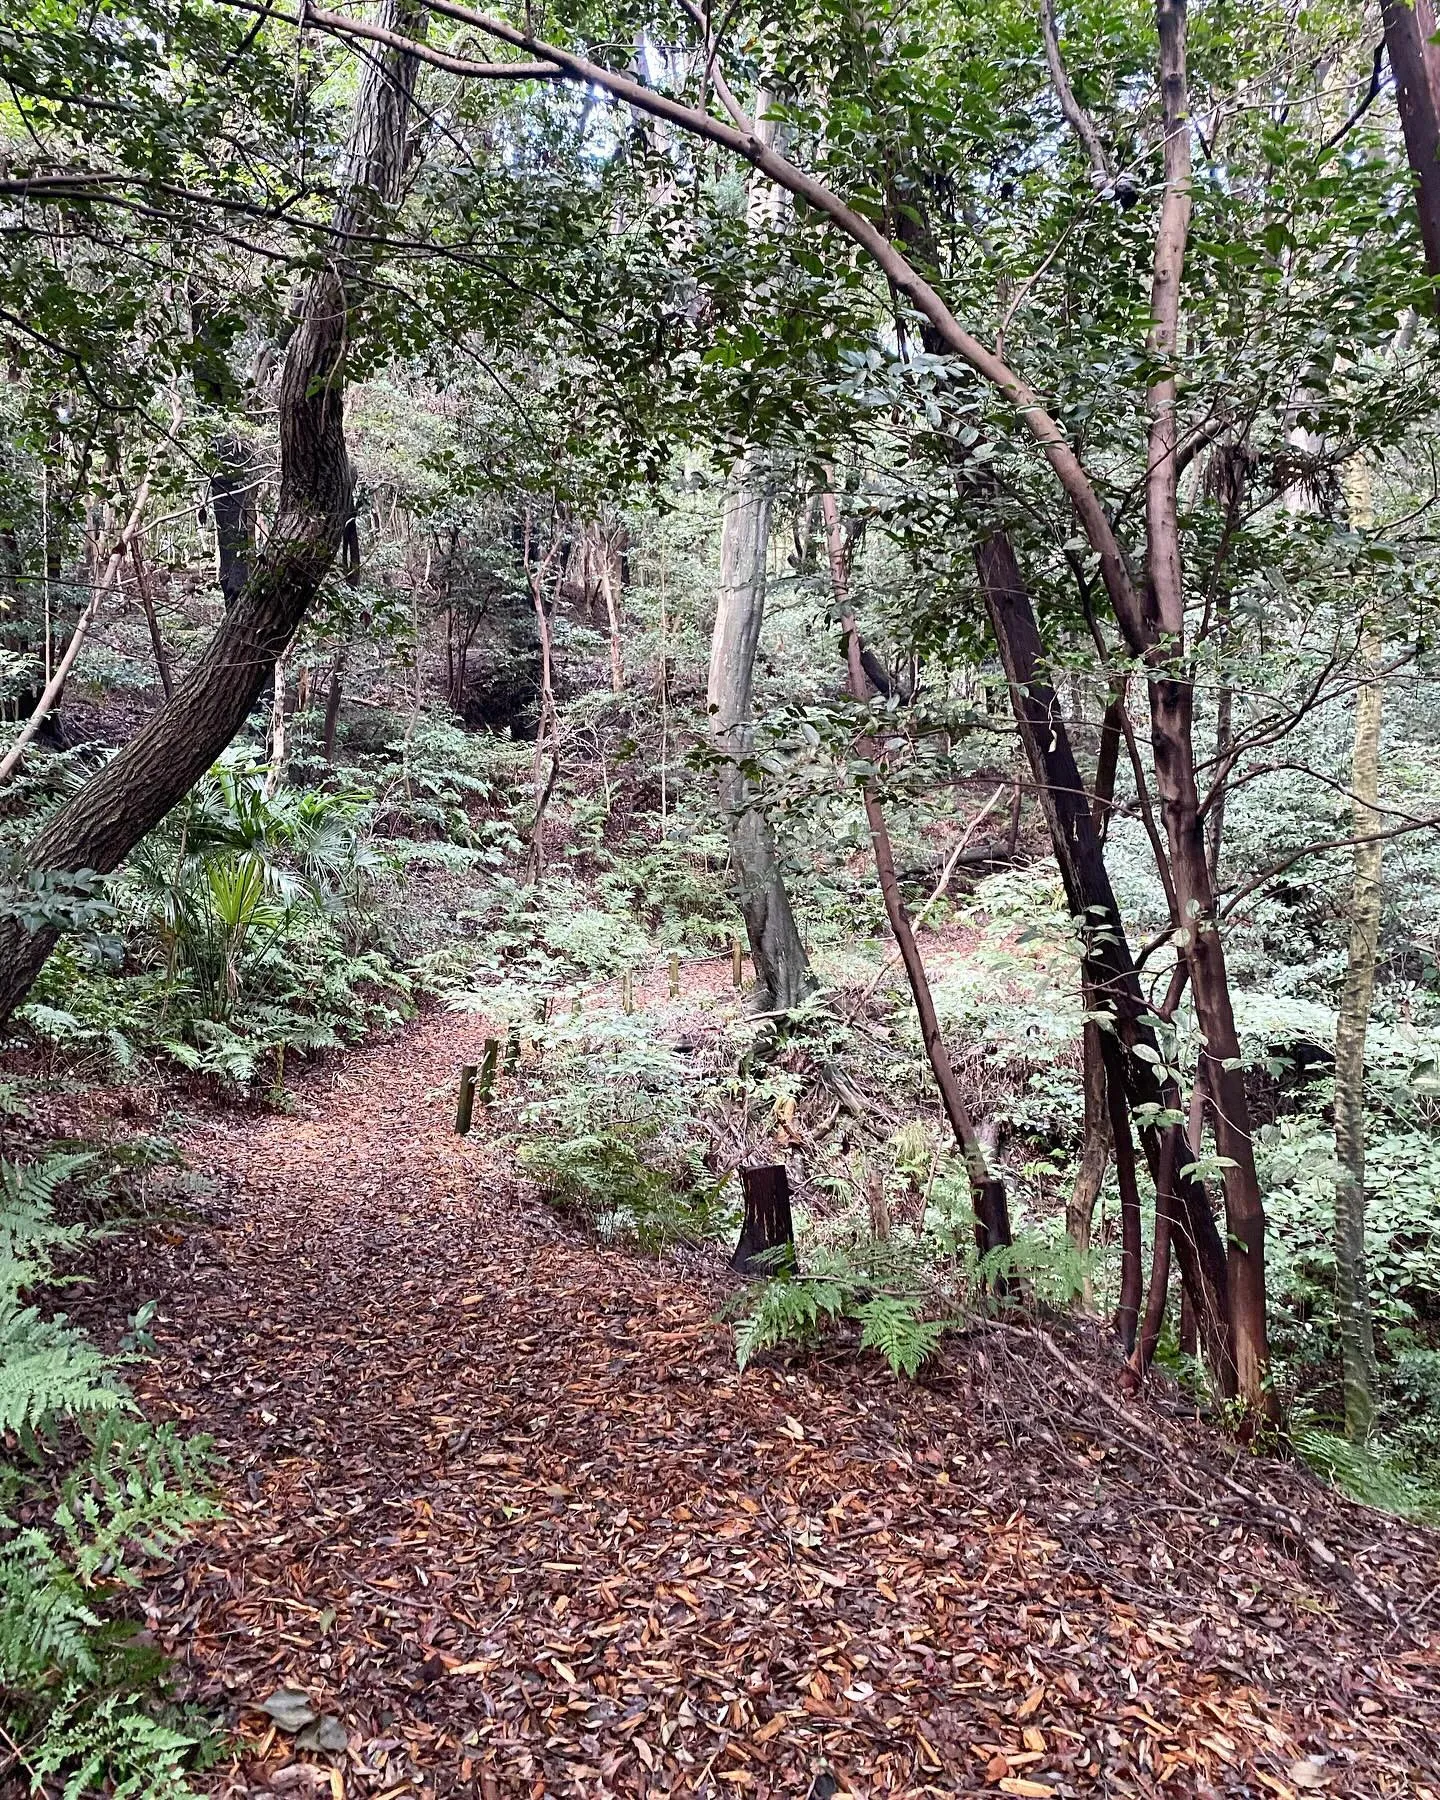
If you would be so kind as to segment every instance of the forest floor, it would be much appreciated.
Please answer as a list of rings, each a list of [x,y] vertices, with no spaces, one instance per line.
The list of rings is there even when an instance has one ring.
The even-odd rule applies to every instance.
[[[1248,1456],[1186,1417],[1177,1397],[1140,1409],[1120,1402],[1099,1334],[1067,1328],[1064,1351],[1039,1332],[978,1322],[914,1385],[844,1345],[736,1369],[729,1331],[714,1315],[734,1282],[717,1257],[651,1259],[586,1241],[533,1197],[498,1134],[451,1132],[456,1067],[478,1059],[484,1021],[432,1012],[395,1034],[298,1076],[288,1113],[207,1112],[190,1123],[185,1155],[217,1185],[198,1216],[108,1247],[101,1289],[119,1313],[158,1296],[158,1355],[142,1377],[147,1406],[216,1438],[224,1510],[147,1597],[153,1636],[176,1657],[185,1691],[232,1724],[239,1752],[205,1778],[215,1795],[434,1796],[1087,1794],[1407,1795],[1440,1800],[1440,1657],[1437,1538],[1335,1499],[1297,1468]],[[301,1749],[260,1703],[298,1689],[326,1724],[321,1748]]]

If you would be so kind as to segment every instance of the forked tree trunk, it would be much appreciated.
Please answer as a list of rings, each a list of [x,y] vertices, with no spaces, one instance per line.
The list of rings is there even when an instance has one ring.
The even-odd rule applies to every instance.
[[[1153,1118],[1156,1112],[1180,1113],[1182,1100],[1173,1078],[1159,1076],[1160,1054],[1105,863],[1091,805],[1056,698],[1043,673],[1043,650],[1033,609],[1009,540],[996,533],[977,546],[975,558],[984,600],[1005,670],[1021,740],[1037,786],[1072,915],[1081,922],[1084,981],[1094,1009],[1112,1014],[1115,1028],[1100,1033],[1110,1089]],[[1196,1303],[1211,1373],[1222,1393],[1233,1393],[1235,1376],[1229,1348],[1226,1256],[1202,1187],[1177,1172],[1174,1176],[1177,1256]],[[1164,1158],[1165,1141],[1183,1132],[1183,1126],[1146,1124],[1140,1136],[1158,1192],[1162,1171],[1183,1168],[1178,1155]]]
[[[1368,1437],[1373,1426],[1376,1365],[1365,1237],[1365,1046],[1374,985],[1380,921],[1383,842],[1374,835],[1385,828],[1378,807],[1378,777],[1383,698],[1378,637],[1367,620],[1361,634],[1362,681],[1357,692],[1352,756],[1353,836],[1373,840],[1354,844],[1347,968],[1336,1025],[1334,1106],[1337,1173],[1335,1207],[1336,1303],[1342,1362],[1346,1435],[1358,1442]],[[1363,528],[1370,524],[1368,470],[1351,480],[1351,524]]]
[[[754,752],[753,676],[763,619],[772,498],[770,459],[764,451],[752,448],[734,467],[722,525],[720,591],[712,640],[708,688],[712,743],[721,760],[718,779],[720,805],[727,825],[736,890],[756,974],[755,1007],[762,1012],[791,1010],[815,987],[780,869],[774,836],[744,765]]]
[[[350,247],[351,235],[381,233],[387,206],[397,200],[417,63],[415,57],[390,49],[372,54],[361,82],[348,156],[345,196],[336,212],[341,256],[311,276],[301,297],[279,387],[281,482],[273,529],[254,571],[183,687],[46,825],[27,848],[25,862],[32,871],[112,871],[188,792],[238,732],[329,571],[353,522],[352,480],[343,431],[344,365],[349,322],[346,293],[362,272],[365,250]],[[14,916],[0,919],[0,1022],[25,998],[57,939],[55,931],[28,932]],[[388,0],[383,15],[386,24],[410,37],[425,27],[420,0]]]

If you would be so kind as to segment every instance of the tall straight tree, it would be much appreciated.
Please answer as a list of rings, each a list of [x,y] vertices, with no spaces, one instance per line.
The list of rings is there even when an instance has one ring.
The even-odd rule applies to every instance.
[[[1354,846],[1347,967],[1336,1024],[1334,1115],[1337,1171],[1335,1205],[1336,1301],[1342,1359],[1346,1435],[1360,1442],[1369,1436],[1373,1422],[1376,1361],[1366,1250],[1365,1119],[1365,1049],[1374,985],[1380,922],[1384,816],[1378,810],[1383,690],[1380,637],[1372,615],[1362,621],[1359,640],[1360,680],[1356,695],[1351,778]],[[1346,473],[1351,527],[1362,531],[1373,524],[1369,469],[1361,461]]]
[[[129,742],[49,821],[25,851],[25,867],[34,872],[111,872],[187,793],[239,731],[354,527],[353,483],[343,426],[347,352],[353,340],[355,297],[371,271],[390,214],[401,195],[418,61],[408,49],[389,47],[366,60],[354,111],[331,235],[337,251],[310,275],[299,296],[279,385],[281,487],[266,547],[193,672]],[[57,940],[53,929],[31,931],[13,914],[0,920],[0,1020],[23,1000]],[[376,28],[409,41],[423,37],[426,11],[420,0],[383,0]]]
[[[763,625],[774,488],[773,458],[767,449],[753,445],[732,467],[722,521],[719,592],[712,638],[707,694],[713,745],[720,759],[718,790],[728,834],[736,895],[745,924],[756,976],[756,1003],[760,1010],[790,1010],[815,986],[781,872],[774,833],[745,767],[754,750],[753,688],[755,663]],[[780,190],[758,176],[751,182],[746,219],[752,236],[776,217],[783,198]],[[776,140],[775,122],[764,117],[765,97],[761,93],[756,131],[769,144]]]

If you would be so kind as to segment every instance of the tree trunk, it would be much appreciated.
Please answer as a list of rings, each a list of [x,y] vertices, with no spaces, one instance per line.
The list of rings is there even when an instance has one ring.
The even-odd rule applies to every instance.
[[[1033,610],[1008,538],[996,533],[977,546],[975,559],[985,603],[1006,673],[1019,732],[1037,787],[1072,913],[1081,923],[1084,980],[1094,1008],[1113,1015],[1113,1029],[1101,1031],[1111,1085],[1134,1107],[1175,1115],[1182,1107],[1174,1079],[1158,1075],[1159,1052],[1104,859],[1090,803],[1055,696],[1042,674],[1042,646]],[[1196,1181],[1175,1175],[1177,1215],[1184,1222],[1175,1239],[1183,1273],[1196,1298],[1210,1369],[1221,1392],[1233,1393],[1234,1375],[1228,1340],[1228,1284],[1225,1253],[1203,1190]],[[1152,1176],[1181,1166],[1178,1155],[1166,1163],[1162,1153],[1165,1140],[1183,1130],[1173,1122],[1162,1129],[1148,1123],[1140,1134]]]
[[[1416,201],[1427,268],[1432,278],[1440,279],[1440,49],[1434,42],[1437,24],[1432,0],[1384,0],[1382,7],[1386,47],[1397,90],[1397,99],[1409,163],[1416,178]]]
[[[985,1149],[965,1104],[939,1026],[928,979],[899,886],[887,824],[872,783],[867,778],[861,789],[886,914],[907,974],[925,1048],[948,1121],[964,1157],[971,1186],[977,1247],[982,1255],[1013,1242],[1004,1183],[992,1173]],[[846,652],[850,697],[865,702],[873,693],[863,663],[859,635],[850,607],[843,537],[833,493],[825,491],[822,503],[832,583]]]
[[[331,667],[327,689],[323,728],[323,752],[326,764],[333,764],[341,705],[344,662],[344,649],[337,649]]]
[[[1120,747],[1124,736],[1127,678],[1120,676],[1112,679],[1110,697],[1101,721],[1096,777],[1092,793],[1092,814],[1095,827],[1102,845],[1106,839],[1109,821],[1113,808]]]
[[[1354,845],[1348,960],[1336,1028],[1334,1104],[1337,1175],[1335,1206],[1336,1303],[1342,1361],[1346,1436],[1362,1442],[1372,1430],[1376,1373],[1373,1324],[1365,1240],[1365,1046],[1374,985],[1380,920],[1383,843],[1377,839]],[[1357,692],[1352,759],[1353,835],[1358,838],[1384,830],[1384,819],[1377,809],[1383,692],[1380,674],[1381,646],[1368,620],[1361,628],[1362,680]],[[1351,524],[1362,529],[1370,524],[1367,478],[1360,495],[1351,498]]]
[[[771,505],[770,461],[766,452],[754,448],[735,464],[725,506],[721,544],[721,585],[712,640],[708,690],[712,743],[721,760],[718,780],[720,804],[727,825],[737,893],[756,974],[755,1007],[762,1012],[791,1010],[814,988],[814,981],[781,874],[774,836],[744,766],[755,748],[752,703],[754,667],[763,620]]]
[[[610,543],[599,524],[595,526],[599,584],[606,606],[609,634],[610,662],[612,690],[617,696],[623,692],[624,685],[620,615],[612,573],[612,555]]]
[[[233,432],[219,436],[213,447],[214,466],[210,476],[209,497],[216,538],[217,576],[225,609],[228,613],[237,603],[255,567],[257,523],[256,485],[258,478],[254,454],[245,440]]]
[[[733,1267],[743,1273],[774,1274],[784,1258],[767,1255],[788,1247],[792,1267],[794,1259],[794,1238],[787,1170],[782,1164],[739,1169],[744,1201],[744,1216],[740,1238],[731,1260]]]
[[[268,751],[268,767],[264,783],[264,795],[270,799],[284,782],[287,758],[286,675],[286,660],[283,655],[275,661],[273,669],[273,689]]]
[[[1106,1090],[1121,1206],[1121,1285],[1113,1326],[1127,1355],[1134,1352],[1142,1288],[1142,1230],[1135,1153],[1130,1117],[1121,1081],[1110,1082],[1107,1073]],[[1111,1039],[1108,1045],[1110,1060],[1119,1062],[1119,1044]],[[1173,1175],[1165,1191],[1173,1194]],[[1105,1055],[1107,1046],[1102,1038],[1101,1053]]]
[[[1143,609],[1148,658],[1152,748],[1178,910],[1177,942],[1188,963],[1194,1007],[1203,1042],[1198,1075],[1208,1097],[1218,1156],[1223,1160],[1230,1328],[1239,1394],[1257,1415],[1274,1417],[1277,1405],[1270,1385],[1265,1286],[1265,1214],[1256,1171],[1240,1050],[1203,830],[1195,772],[1193,681],[1185,663],[1185,608],[1178,511],[1178,379],[1180,295],[1190,218],[1192,177],[1186,65],[1185,0],[1156,0],[1164,124],[1164,188],[1154,255],[1148,352],[1156,370],[1146,397],[1150,421],[1145,492],[1147,584]]]
[[[136,577],[137,589],[148,628],[164,698],[167,702],[173,695],[173,681],[168,658],[159,625],[150,576],[143,551],[141,538],[138,534],[131,546],[131,555]]]
[[[1087,1310],[1093,1305],[1093,1285],[1089,1270],[1089,1260],[1093,1214],[1109,1161],[1110,1130],[1107,1109],[1106,1080],[1099,1026],[1092,1020],[1085,1021],[1082,1037],[1082,1072],[1084,1101],[1081,1166],[1066,1212],[1066,1234],[1084,1265],[1082,1300]]]
[[[353,522],[352,481],[343,430],[344,364],[348,332],[347,289],[362,272],[363,249],[349,249],[309,278],[300,301],[279,387],[281,482],[274,527],[247,583],[185,684],[40,832],[27,849],[25,863],[32,870],[111,872],[190,789],[240,729],[330,569]],[[415,57],[389,49],[367,62],[356,104],[344,197],[336,211],[341,242],[383,230],[385,208],[397,198],[417,63]],[[14,917],[0,920],[0,1022],[23,1000],[57,940],[54,931],[29,932]],[[418,0],[386,0],[385,21],[408,36],[423,29],[425,14]]]

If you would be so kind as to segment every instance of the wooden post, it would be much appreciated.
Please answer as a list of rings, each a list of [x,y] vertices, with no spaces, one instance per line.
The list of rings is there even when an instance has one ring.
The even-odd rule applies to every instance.
[[[669,989],[671,998],[678,998],[680,993],[680,959],[678,951],[672,951],[670,958],[669,973]]]
[[[466,1065],[461,1067],[455,1126],[456,1134],[468,1135],[472,1121],[477,1071],[476,1065]]]
[[[504,1069],[505,1077],[513,1077],[519,1065],[521,1048],[518,1026],[512,1023],[507,1039]]]
[[[499,1050],[499,1041],[494,1038],[486,1038],[478,1082],[478,1096],[482,1103],[488,1105],[493,1098],[496,1072]]]
[[[635,1009],[633,977],[632,972],[627,971],[622,975],[622,1009],[626,1015],[634,1014]]]
[[[732,936],[731,943],[732,967],[732,983],[735,990],[740,990],[742,986],[743,972],[743,954],[738,936]]]
[[[794,1258],[794,1238],[787,1170],[782,1164],[739,1169],[745,1205],[743,1226],[731,1265],[742,1273],[774,1273],[778,1262],[783,1266],[783,1259],[770,1258],[758,1269],[754,1260],[763,1253],[789,1246],[792,1266]]]

